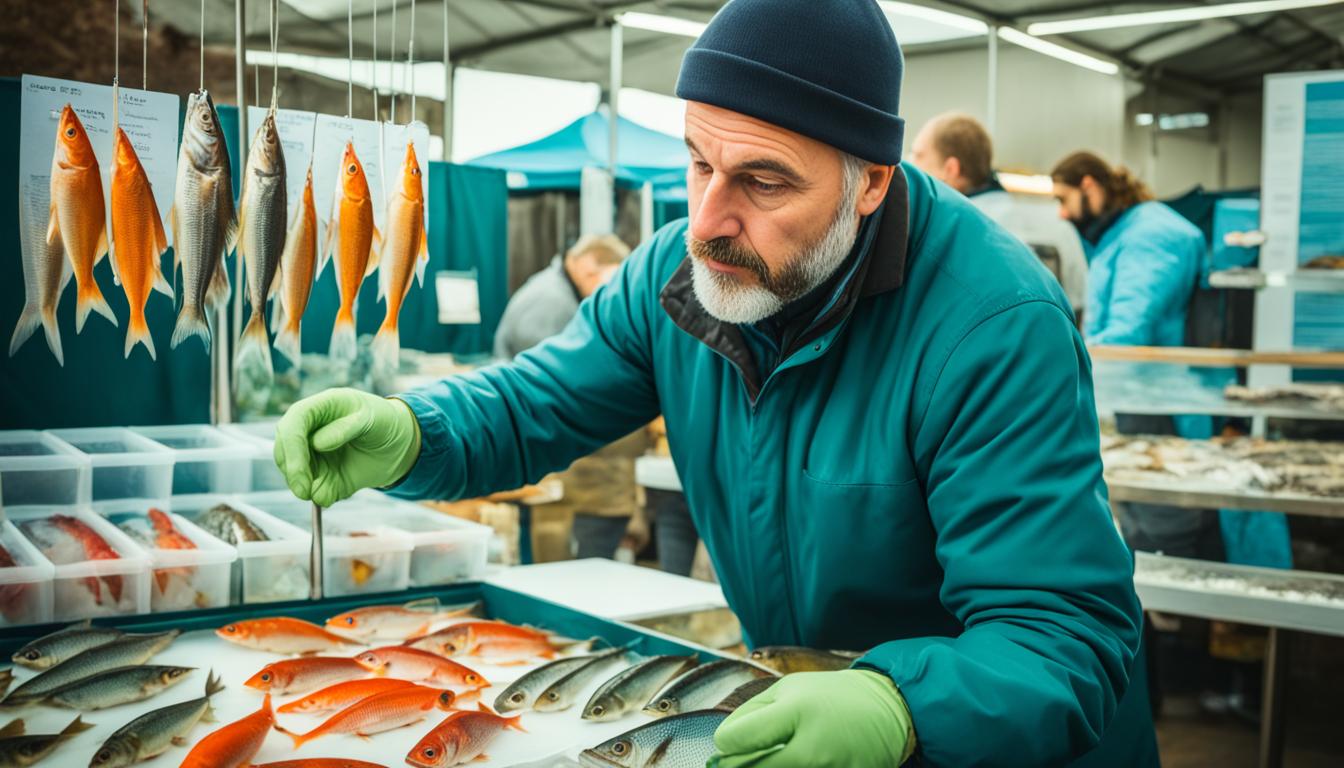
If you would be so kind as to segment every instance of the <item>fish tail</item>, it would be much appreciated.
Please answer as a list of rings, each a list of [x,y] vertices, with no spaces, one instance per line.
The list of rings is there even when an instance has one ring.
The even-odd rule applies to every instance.
[[[176,321],[170,347],[174,349],[193,336],[200,338],[208,354],[211,344],[211,331],[206,315],[199,305],[193,304],[183,304]]]
[[[270,341],[266,328],[264,312],[254,307],[240,338],[235,358],[235,368],[242,367],[250,359],[255,358],[257,368],[264,373],[266,379],[270,379],[273,374],[273,366],[270,351]]]
[[[91,277],[77,284],[76,322],[76,334],[80,333],[91,311],[95,311],[109,320],[115,328],[118,324],[116,317],[107,303],[95,279]]]
[[[285,322],[277,333],[274,344],[276,351],[280,352],[296,369],[300,366],[301,358],[301,328],[298,322],[292,324]]]
[[[9,350],[9,356],[13,357],[19,349],[35,331],[39,324],[43,329],[48,345],[59,365],[63,366],[63,354],[59,330],[54,309],[46,310],[34,304],[25,304],[14,330]]]
[[[375,366],[381,366],[395,371],[399,365],[399,331],[394,319],[389,316],[376,335],[371,348]]]
[[[277,722],[273,726],[275,730],[289,736],[293,741],[295,750],[300,748],[316,734],[315,730],[306,734],[289,731]]]
[[[59,734],[58,739],[62,741],[73,737],[78,734],[96,727],[96,725],[91,723],[86,723],[82,721],[82,716],[77,716],[74,721],[67,725]]]
[[[337,359],[352,360],[356,357],[357,347],[353,315],[343,307],[338,314],[332,332],[329,352],[330,356]]]
[[[511,728],[524,733],[528,732],[522,727],[521,720],[521,715],[504,718],[505,722],[505,728]]]
[[[124,357],[129,358],[130,353],[137,343],[144,344],[152,360],[156,360],[156,353],[151,334],[142,310],[138,314],[133,310],[129,321],[125,344]]]
[[[216,675],[212,669],[208,674],[205,689],[205,697],[208,698],[223,690],[225,687],[220,676]]]

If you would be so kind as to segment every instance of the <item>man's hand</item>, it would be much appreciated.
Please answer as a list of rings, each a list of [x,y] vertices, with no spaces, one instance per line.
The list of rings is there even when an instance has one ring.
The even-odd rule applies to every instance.
[[[413,413],[404,402],[351,389],[328,390],[298,402],[289,408],[277,425],[273,456],[294,495],[324,507],[346,498],[363,488],[388,486],[402,479],[412,467],[419,454],[419,426]]]
[[[908,708],[897,688],[887,676],[871,671],[854,669],[832,672],[797,673],[784,677],[762,693],[748,701],[724,721],[715,734],[715,743],[720,755],[712,764],[722,768],[812,768],[830,766],[850,768],[892,768],[901,764],[913,752],[915,739]]]

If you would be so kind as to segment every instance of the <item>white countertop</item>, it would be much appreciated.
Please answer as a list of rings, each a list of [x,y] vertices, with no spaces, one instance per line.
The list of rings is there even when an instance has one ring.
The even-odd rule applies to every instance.
[[[682,486],[675,466],[671,457],[650,455],[637,458],[635,464],[635,471],[636,483],[643,487],[669,491],[682,491]]]
[[[727,604],[719,585],[604,559],[585,559],[514,567],[501,570],[487,577],[488,583],[542,598],[578,611],[609,619],[631,621],[703,610],[726,608]]]

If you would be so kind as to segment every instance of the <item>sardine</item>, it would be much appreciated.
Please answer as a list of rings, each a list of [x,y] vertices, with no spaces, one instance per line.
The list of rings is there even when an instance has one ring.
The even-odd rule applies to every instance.
[[[492,712],[481,703],[479,711],[457,711],[450,714],[416,744],[406,756],[406,763],[417,768],[443,768],[472,762],[489,760],[484,754],[485,749],[499,733],[510,728],[525,733],[520,721],[521,716],[504,717]]]
[[[800,672],[835,671],[847,669],[852,665],[859,655],[792,646],[769,646],[755,649],[749,657],[752,662],[770,669],[782,675]]]
[[[232,188],[231,167],[223,130],[208,90],[189,94],[177,169],[173,206],[170,212],[175,264],[182,272],[182,301],[170,345],[175,348],[193,336],[199,336],[208,352],[211,341],[209,314],[226,304],[230,291],[225,258],[238,236]]]
[[[204,512],[196,521],[199,526],[226,543],[236,546],[241,543],[256,541],[266,541],[270,538],[243,513],[225,504],[219,504]]]
[[[593,656],[574,656],[553,660],[525,674],[499,694],[494,703],[496,710],[503,713],[529,708],[539,695],[557,681],[590,662]]]
[[[355,321],[358,293],[365,278],[377,268],[380,236],[374,224],[373,209],[368,182],[352,143],[348,142],[343,156],[340,182],[336,188],[332,211],[327,223],[325,243],[317,270],[319,277],[327,262],[334,260],[340,301],[330,341],[330,355],[336,359],[353,360],[356,355]]]
[[[122,631],[109,627],[93,626],[90,621],[86,620],[32,641],[15,652],[11,658],[14,663],[36,670],[43,670],[65,661],[83,651],[109,643],[123,636]]]
[[[80,717],[76,718],[60,732],[55,734],[31,735],[24,735],[24,721],[20,719],[12,721],[0,730],[0,768],[25,768],[39,762],[50,754],[62,743],[95,726],[82,721]]]
[[[143,343],[152,360],[156,359],[155,348],[145,316],[145,308],[152,289],[159,291],[172,300],[173,291],[162,274],[161,257],[169,246],[163,224],[147,175],[130,140],[119,125],[115,131],[113,172],[110,195],[111,221],[110,255],[114,271],[125,293],[130,311],[124,354],[128,358],[136,343]]]
[[[239,720],[224,726],[209,734],[194,746],[181,763],[179,768],[218,768],[225,766],[232,768],[248,765],[259,750],[275,723],[274,714],[271,707],[271,695],[267,693],[259,710]]]
[[[695,666],[696,660],[694,656],[675,656],[668,655],[649,658],[624,670],[603,684],[592,696],[584,708],[581,719],[601,722],[618,719],[632,712],[638,711],[649,699],[671,680]]]
[[[249,149],[239,206],[238,256],[245,262],[247,295],[251,306],[251,314],[239,341],[235,359],[235,372],[250,359],[255,359],[259,371],[269,380],[273,371],[265,319],[266,303],[278,287],[277,272],[285,245],[287,212],[285,163],[280,140],[275,124],[275,111],[273,105],[257,130]]]
[[[372,352],[375,363],[394,372],[399,364],[399,342],[398,319],[404,300],[410,289],[412,277],[423,287],[424,273],[429,256],[426,228],[426,212],[422,174],[412,143],[408,142],[399,184],[389,199],[379,267],[379,299],[386,299],[386,314],[373,343]]]
[[[147,699],[183,680],[196,668],[158,665],[132,665],[101,672],[61,687],[47,695],[44,700],[48,704],[86,711],[96,710]]]
[[[694,711],[712,707],[740,686],[757,678],[774,676],[772,672],[744,661],[734,660],[721,660],[692,669],[674,680],[660,693],[653,698],[643,710],[647,714],[656,717]]]
[[[62,295],[73,273],[64,254],[64,245],[58,230],[49,232],[49,226],[28,210],[28,200],[21,199],[19,203],[19,228],[25,292],[25,304],[14,328],[9,349],[9,356],[13,357],[39,326],[43,328],[48,347],[59,365],[63,366],[63,352],[56,310]]]
[[[40,700],[63,686],[83,679],[95,674],[122,666],[143,664],[156,654],[168,647],[179,634],[179,629],[162,633],[126,635],[110,642],[84,651],[65,661],[33,677],[10,692],[0,706],[9,706],[29,703]]]
[[[147,760],[165,752],[172,746],[186,746],[186,735],[200,722],[214,722],[210,698],[225,687],[212,672],[207,679],[204,696],[153,710],[136,718],[110,735],[94,755],[89,765],[90,768],[122,768]]]
[[[273,315],[278,329],[274,347],[297,369],[301,361],[301,321],[309,301],[315,278],[317,258],[317,222],[312,185],[312,170],[309,166],[302,199],[286,237],[279,271],[281,283],[278,311]]]
[[[581,764],[588,768],[703,768],[715,754],[714,733],[730,713],[726,711],[713,709],[686,713],[663,718],[636,728],[582,752],[579,757]]]
[[[541,712],[561,711],[572,706],[583,689],[613,667],[622,662],[626,649],[621,647],[595,655],[589,663],[567,674],[539,693],[532,705],[533,710]]]
[[[49,247],[59,238],[71,266],[77,287],[75,330],[79,334],[90,312],[95,311],[107,318],[114,326],[118,324],[99,287],[94,275],[94,268],[109,252],[102,178],[98,161],[83,125],[71,106],[67,104],[61,113],[50,181],[50,206],[46,242]]]

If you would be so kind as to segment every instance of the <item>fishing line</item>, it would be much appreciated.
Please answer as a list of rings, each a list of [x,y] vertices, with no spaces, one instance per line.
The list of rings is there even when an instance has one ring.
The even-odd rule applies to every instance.
[[[204,59],[205,37],[205,0],[201,0],[200,7],[200,82],[198,90],[204,91]]]
[[[396,99],[397,91],[395,81],[395,50],[397,39],[397,11],[399,0],[393,0],[392,26],[391,41],[389,48],[388,89],[390,94],[390,109],[389,120],[395,124],[396,118]]]
[[[349,52],[348,57],[348,81],[347,110],[346,117],[349,118],[353,115],[353,0],[348,0],[347,7],[347,20]]]
[[[147,90],[147,50],[148,28],[148,0],[142,0],[142,91]]]
[[[273,66],[273,77],[270,110],[274,111],[276,107],[278,98],[278,29],[279,23],[278,0],[271,0],[270,6],[271,16],[270,37]]]
[[[373,7],[373,32],[372,36],[373,44],[372,56],[371,85],[374,103],[373,108],[373,119],[379,122],[379,98],[377,68],[378,61],[377,48],[377,22],[378,0],[374,0]]]
[[[411,114],[408,123],[413,122],[416,116],[415,107],[416,96],[415,87],[415,75],[413,63],[414,32],[415,30],[415,12],[416,4],[415,0],[411,0],[411,19],[408,42],[407,67],[409,71],[411,103]]]
[[[120,31],[119,0],[115,1],[114,47],[113,109],[112,111],[114,129],[118,124],[119,90],[119,43]]]

